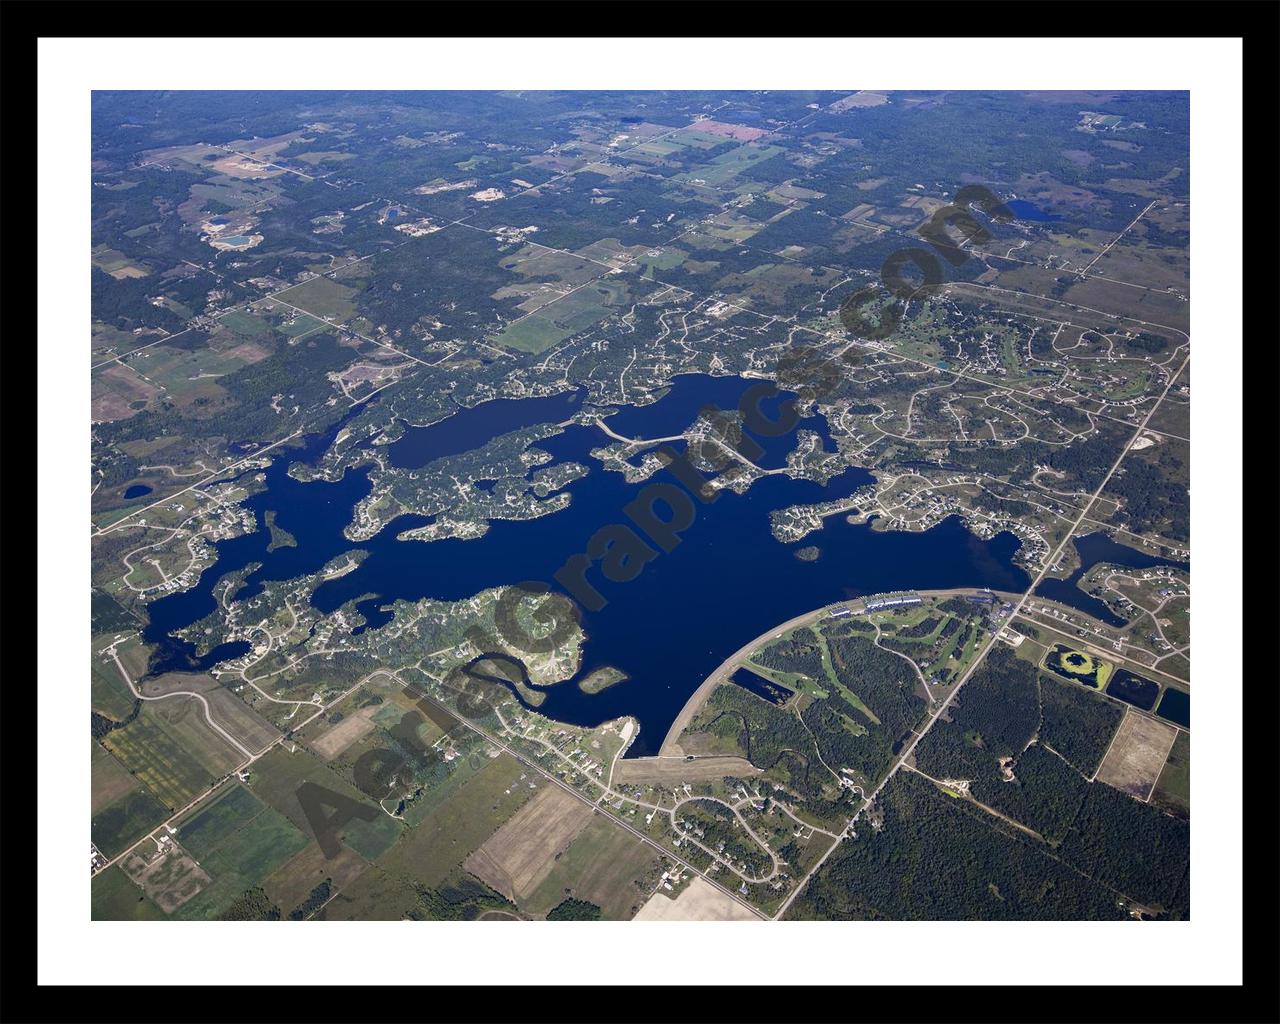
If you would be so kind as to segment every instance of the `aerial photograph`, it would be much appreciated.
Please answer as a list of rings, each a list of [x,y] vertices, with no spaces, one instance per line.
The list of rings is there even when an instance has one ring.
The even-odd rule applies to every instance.
[[[97,921],[628,921],[681,922],[1100,921],[1191,922],[1190,91],[906,91],[869,87],[805,91],[92,91],[90,180],[91,442],[66,472],[91,503],[91,622],[67,617],[64,632],[91,636],[91,899],[82,914]],[[82,706],[84,677],[63,691],[65,722]]]

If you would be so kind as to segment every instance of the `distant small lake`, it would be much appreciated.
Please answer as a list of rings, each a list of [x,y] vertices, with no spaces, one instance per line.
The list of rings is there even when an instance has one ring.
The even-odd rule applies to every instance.
[[[247,244],[249,241],[249,237],[242,235],[234,235],[219,240],[229,245],[238,246]]]
[[[123,492],[123,496],[126,500],[130,500],[144,496],[152,492],[152,487],[142,484],[136,484],[130,486]]]
[[[1159,692],[1159,685],[1152,681],[1123,669],[1116,669],[1105,691],[1109,695],[1133,705],[1144,711],[1150,711],[1154,705]]]
[[[738,376],[714,376],[702,374],[688,374],[675,377],[671,385],[658,400],[649,404],[620,407],[608,416],[605,424],[615,433],[628,438],[650,440],[677,435],[688,428],[707,407],[730,413],[736,412],[748,392],[766,382]],[[796,432],[802,429],[814,431],[821,438],[826,450],[834,452],[835,447],[825,417],[814,415],[800,420],[794,429],[772,438],[753,432],[752,437],[763,452],[752,457],[754,463],[765,469],[781,468],[796,444]],[[783,396],[775,395],[759,402],[758,408],[767,419],[779,419]]]
[[[794,695],[794,691],[765,679],[746,668],[740,668],[732,674],[731,679],[733,683],[766,700],[775,705],[781,705],[789,698]]]
[[[539,398],[496,399],[468,408],[462,408],[431,425],[408,427],[400,438],[390,446],[388,453],[392,466],[403,469],[418,469],[436,460],[480,448],[502,435],[544,423],[558,423],[568,419],[580,409],[585,392],[581,389]]]
[[[1063,220],[1062,215],[1052,214],[1044,211],[1034,204],[1028,201],[1015,199],[1006,201],[1005,205],[1021,220],[1036,222],[1048,222]]]
[[[1190,721],[1190,695],[1183,691],[1168,687],[1165,691],[1157,710],[1159,716],[1184,727],[1189,729]]]

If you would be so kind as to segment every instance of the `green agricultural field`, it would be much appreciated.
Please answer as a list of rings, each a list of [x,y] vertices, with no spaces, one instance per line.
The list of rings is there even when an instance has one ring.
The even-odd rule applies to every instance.
[[[91,888],[91,916],[93,921],[149,921],[164,920],[166,916],[117,865],[101,871],[93,877]]]
[[[278,746],[255,763],[250,785],[254,794],[281,812],[300,829],[313,838],[312,826],[298,798],[298,789],[308,782],[361,804],[367,817],[354,817],[343,825],[338,839],[370,860],[389,848],[399,836],[402,826],[342,777],[312,755],[300,748],[291,753],[284,746]],[[327,816],[333,813],[332,808],[321,808]]]
[[[586,284],[540,308],[537,312],[513,323],[489,339],[493,343],[536,354],[553,346],[563,340],[598,323],[629,300],[630,288],[627,282],[605,278]]]
[[[1150,802],[1182,817],[1190,817],[1190,733],[1180,731],[1173,745],[1150,798]]]
[[[131,713],[136,700],[113,661],[105,661],[95,656],[91,662],[90,691],[91,708],[100,714],[114,721],[124,721]],[[96,645],[99,638],[95,638]]]
[[[98,246],[92,252],[91,259],[92,265],[117,278],[140,278],[150,276],[151,270],[145,266],[117,251],[105,246]]]
[[[420,906],[417,890],[409,880],[372,865],[345,887],[315,917],[319,920],[352,920],[357,921],[402,920]]]
[[[137,679],[146,673],[151,652],[149,647],[144,644],[139,636],[135,634],[126,638],[117,645],[116,649],[120,661],[131,678]]]
[[[385,813],[368,821],[357,820],[349,824],[343,837],[344,844],[366,859],[372,861],[393,847],[403,834],[404,825]]]
[[[291,319],[276,326],[275,329],[293,339],[304,336],[327,326],[323,321],[308,315],[296,315]]]
[[[448,764],[447,773],[442,776],[435,771],[421,793],[417,794],[404,810],[404,817],[410,828],[415,828],[446,803],[476,774],[490,762],[482,746],[469,751]]]
[[[535,916],[543,916],[569,895],[598,905],[605,920],[629,920],[644,902],[653,887],[652,879],[661,873],[663,860],[660,854],[602,815],[596,815],[559,858],[549,874],[520,908]]]
[[[675,140],[675,136],[662,139],[654,140],[635,147],[629,150],[629,155],[636,156],[644,155],[649,156],[665,157],[679,152],[685,147]]]
[[[327,857],[317,844],[311,843],[265,878],[261,884],[269,899],[280,908],[285,916],[305,903],[317,887],[327,882],[336,890],[346,890],[356,878],[368,868],[368,862],[345,846],[333,857]]]
[[[641,255],[636,263],[641,269],[641,279],[646,280],[656,280],[655,272],[658,271],[674,269],[682,265],[687,259],[687,254],[678,249],[664,248],[657,256]]]
[[[539,776],[520,782],[518,777],[525,772],[519,762],[504,754],[489,762],[419,825],[408,832],[400,842],[378,860],[378,866],[387,872],[429,886],[437,885],[534,794],[527,784],[536,778],[538,786],[551,784]]]
[[[492,343],[521,351],[537,354],[552,347],[569,336],[572,332],[558,325],[546,317],[535,313],[516,322],[489,338]]]
[[[178,840],[197,860],[201,860],[216,849],[222,842],[266,809],[266,805],[242,785],[235,784],[225,786],[177,823]]]
[[[107,734],[102,743],[172,811],[185,805],[238,765],[243,757],[204,722],[201,706],[192,699],[175,697],[167,701],[145,703],[136,720]]]
[[[237,334],[252,339],[266,339],[274,332],[272,326],[261,318],[241,310],[234,310],[222,316],[220,323],[228,327]]]
[[[195,348],[157,346],[133,356],[131,366],[155,384],[161,386],[172,401],[185,409],[199,398],[224,393],[217,380],[228,376],[250,364],[248,359],[241,358],[232,347],[225,351],[218,351],[207,342]],[[244,339],[234,334],[223,334],[227,344],[233,346]]]
[[[121,797],[93,816],[91,823],[91,834],[93,841],[104,855],[110,858],[126,850],[153,829],[162,823],[170,812],[152,793],[141,788]]]
[[[615,281],[601,280],[586,285],[543,308],[541,314],[572,334],[592,326],[608,315],[611,309],[622,304],[628,293],[627,284]]]
[[[276,300],[304,310],[322,319],[343,323],[351,319],[357,313],[353,300],[358,293],[358,289],[348,287],[328,278],[318,277],[276,295]]]
[[[199,183],[190,186],[191,195],[207,203],[214,203],[229,210],[237,209],[250,206],[266,200],[277,194],[278,190],[269,185],[245,181],[233,181],[235,182]]]
[[[699,167],[685,175],[679,176],[685,180],[700,180],[710,185],[722,185],[749,172],[752,167],[785,151],[780,147],[750,143],[746,143],[714,159],[708,164]]]
[[[91,742],[91,770],[92,794],[91,811],[97,814],[127,794],[143,790],[142,786],[99,742]]]
[[[213,879],[212,883],[178,909],[173,916],[184,919],[210,919],[222,913],[247,890],[257,885],[272,872],[308,845],[308,838],[282,814],[262,804],[260,810],[247,819],[241,818],[238,826],[215,843],[205,855],[196,856],[199,864]],[[205,844],[231,821],[229,817],[219,817],[199,838]],[[240,796],[231,800],[244,800]]]

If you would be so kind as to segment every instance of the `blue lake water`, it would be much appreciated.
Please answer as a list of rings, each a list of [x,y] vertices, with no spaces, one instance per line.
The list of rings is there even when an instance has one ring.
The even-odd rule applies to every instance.
[[[1025,200],[1016,199],[1006,201],[1005,205],[1013,212],[1018,219],[1034,222],[1049,222],[1058,221],[1063,219],[1061,215],[1049,213],[1040,209],[1036,204]]]
[[[1154,705],[1160,689],[1158,684],[1146,678],[1123,669],[1116,668],[1106,688],[1106,693],[1146,711],[1150,711]]]
[[[678,375],[661,399],[649,405],[623,407],[607,416],[607,425],[615,433],[631,439],[652,440],[678,435],[697,419],[699,412],[708,406],[725,412],[738,409],[745,392],[764,383],[735,376],[714,377],[701,374]],[[751,460],[765,470],[785,466],[787,457],[796,445],[795,432],[802,429],[814,431],[822,438],[826,451],[836,451],[825,418],[815,415],[800,420],[794,430],[771,437],[753,433],[752,438],[761,451],[751,451]],[[768,419],[775,420],[780,416],[783,394],[759,402],[759,408]],[[869,475],[864,483],[872,482]]]
[[[765,679],[746,668],[741,668],[734,672],[730,678],[733,683],[776,705],[781,705],[789,698],[794,695],[794,691]]]
[[[1072,575],[1063,580],[1047,578],[1038,585],[1035,591],[1037,595],[1072,607],[1117,628],[1124,627],[1126,620],[1114,613],[1105,602],[1086,593],[1078,587],[1078,583],[1085,573],[1095,565],[1103,563],[1139,570],[1163,566],[1189,570],[1189,564],[1151,555],[1139,550],[1116,542],[1101,531],[1073,539],[1082,564]]]
[[[473,450],[504,434],[539,424],[563,422],[580,410],[585,392],[578,390],[547,397],[520,399],[495,399],[470,408],[462,408],[442,420],[424,427],[408,427],[400,438],[389,447],[388,456],[393,466],[404,469],[417,469],[435,460]]]
[[[1190,724],[1190,697],[1188,693],[1169,687],[1165,691],[1157,710],[1159,716],[1188,728]]]
[[[123,492],[123,496],[126,500],[130,500],[144,496],[153,492],[150,486],[142,484],[134,484],[129,487]]]
[[[834,515],[823,530],[800,541],[822,548],[818,561],[802,561],[770,534],[769,511],[846,496],[875,478],[856,466],[823,485],[775,474],[761,478],[742,496],[725,490],[712,504],[695,503],[695,518],[671,553],[659,552],[628,582],[609,582],[594,565],[586,576],[607,602],[597,611],[584,611],[582,623],[587,636],[580,676],[606,664],[619,668],[630,678],[594,695],[583,694],[572,682],[546,688],[540,713],[586,727],[629,713],[640,720],[642,729],[627,756],[653,754],[690,693],[729,653],[782,621],[836,600],[887,590],[976,586],[1020,592],[1030,581],[1010,560],[1020,544],[1009,532],[983,542],[953,517],[924,533],[877,532]],[[610,441],[597,427],[574,425],[537,445],[559,462],[575,461],[592,470],[565,487],[572,499],[567,509],[527,522],[496,520],[484,536],[474,540],[396,541],[396,534],[432,521],[420,515],[402,515],[369,541],[356,545],[341,535],[355,504],[371,491],[367,469],[348,471],[339,482],[299,482],[286,474],[289,461],[313,461],[324,453],[343,423],[276,460],[265,472],[267,487],[244,503],[261,521],[267,510],[299,543],[268,552],[266,530],[214,544],[218,560],[193,589],[153,602],[146,637],[161,646],[152,671],[205,667],[245,652],[247,644],[229,644],[203,658],[170,633],[214,611],[213,586],[225,574],[259,562],[237,597],[253,596],[264,582],[310,574],[346,551],[368,552],[358,569],[316,587],[312,603],[326,614],[353,600],[372,630],[392,619],[384,606],[397,599],[459,600],[498,585],[537,580],[563,591],[554,574],[604,525],[629,523],[622,510],[646,484],[628,484],[620,473],[604,471],[588,452]],[[655,405],[622,409],[607,421],[621,435],[653,438],[677,434],[709,401],[728,409],[753,381],[689,374]],[[421,465],[447,451],[475,448],[529,418],[522,412],[491,401],[404,439],[396,465]],[[781,465],[795,435],[765,440],[761,466]],[[564,408],[551,404],[543,422],[561,422]],[[825,425],[819,418],[805,422],[830,442]],[[676,483],[670,470],[661,470],[651,482]]]

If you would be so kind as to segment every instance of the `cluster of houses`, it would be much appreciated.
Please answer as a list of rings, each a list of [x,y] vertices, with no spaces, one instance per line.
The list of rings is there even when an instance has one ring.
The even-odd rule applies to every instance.
[[[922,604],[922,598],[914,594],[871,599],[864,602],[862,610],[864,614],[891,608],[912,606]]]

